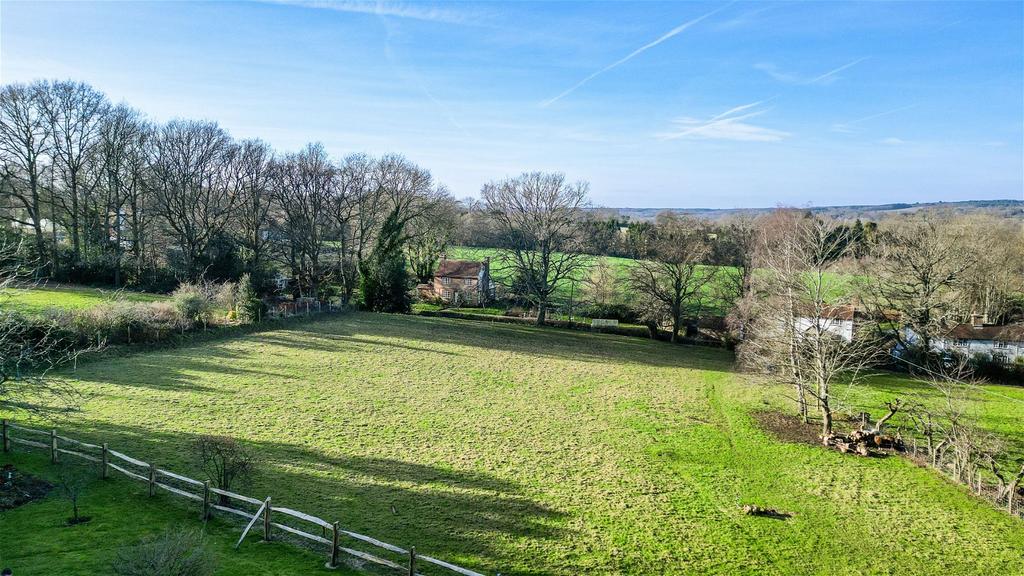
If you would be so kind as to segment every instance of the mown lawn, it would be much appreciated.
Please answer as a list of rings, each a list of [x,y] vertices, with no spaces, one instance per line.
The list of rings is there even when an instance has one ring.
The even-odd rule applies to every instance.
[[[344,527],[490,574],[1021,574],[1024,522],[1013,519],[928,470],[897,457],[864,459],[773,439],[759,429],[749,412],[781,403],[781,391],[755,384],[733,373],[728,352],[613,336],[445,319],[361,313],[204,345],[108,359],[80,366],[73,376],[86,396],[79,411],[59,426],[68,432],[179,471],[196,473],[186,448],[195,434],[226,434],[246,440],[265,456],[260,475],[246,493],[343,523]],[[787,521],[743,516],[739,504],[754,503],[794,513]],[[1019,412],[991,397],[1002,426],[1020,428]],[[32,531],[25,515],[21,521],[4,520],[9,530]],[[60,572],[47,556],[39,555],[37,570]],[[0,539],[0,553],[12,554],[8,539]],[[281,567],[279,574],[303,573]]]
[[[112,564],[121,550],[136,544],[146,536],[158,534],[166,529],[204,529],[194,505],[191,510],[168,503],[169,496],[161,494],[149,499],[145,485],[120,479],[97,480],[86,486],[80,505],[80,513],[91,518],[89,523],[73,526],[66,526],[66,519],[71,515],[69,502],[60,495],[59,488],[52,491],[43,499],[0,514],[0,567],[9,568],[18,576],[40,576],[82,574],[110,574]],[[214,554],[218,574],[234,576],[297,574],[313,573],[327,558],[298,548],[279,543],[268,544],[251,535],[237,552],[233,547],[241,530],[234,525],[214,520],[207,523],[204,530],[205,543]],[[46,456],[18,454],[5,460],[13,462],[19,470],[35,474],[56,485],[56,472]],[[321,570],[325,573],[347,575],[359,574],[352,567],[344,566],[336,571]]]
[[[85,309],[113,300],[124,300],[136,302],[151,302],[166,299],[163,295],[123,290],[104,289],[73,285],[50,286],[44,285],[25,289],[21,288],[12,288],[0,291],[0,307],[11,309],[30,314],[37,314],[51,308],[72,309]]]

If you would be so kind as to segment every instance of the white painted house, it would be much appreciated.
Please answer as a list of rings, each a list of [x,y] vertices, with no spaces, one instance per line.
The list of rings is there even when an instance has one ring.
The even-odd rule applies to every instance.
[[[817,312],[810,312],[797,317],[794,322],[794,326],[798,334],[812,329],[816,325],[824,332],[830,332],[849,342],[851,342],[860,323],[868,319],[868,315],[864,311],[853,305],[828,306]]]
[[[977,354],[987,354],[998,360],[1009,363],[1024,359],[1024,324],[998,325],[986,324],[983,316],[975,314],[969,323],[958,324],[942,337],[934,339],[933,350],[956,352],[970,356]]]

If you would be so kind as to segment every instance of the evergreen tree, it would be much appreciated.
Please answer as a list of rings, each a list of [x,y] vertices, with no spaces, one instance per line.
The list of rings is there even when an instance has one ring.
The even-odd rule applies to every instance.
[[[404,226],[399,218],[398,210],[393,210],[385,220],[371,256],[360,264],[363,302],[367,309],[380,312],[409,312],[411,303],[409,292],[409,277],[402,248]]]
[[[266,306],[260,297],[249,273],[244,273],[239,282],[239,286],[236,304],[236,313],[238,318],[241,322],[250,323],[259,322],[266,314]]]

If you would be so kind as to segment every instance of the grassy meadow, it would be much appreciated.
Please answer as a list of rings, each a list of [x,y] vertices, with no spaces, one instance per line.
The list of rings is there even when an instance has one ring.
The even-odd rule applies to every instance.
[[[58,425],[63,431],[184,473],[198,474],[186,447],[197,434],[226,434],[246,441],[264,456],[257,479],[242,492],[342,523],[343,527],[489,574],[520,575],[643,574],[1021,574],[1024,525],[932,472],[898,457],[866,459],[775,439],[759,428],[751,412],[784,405],[783,391],[735,375],[729,352],[606,335],[435,318],[354,313],[345,316],[199,345],[97,360],[68,375],[84,394],[80,409]],[[72,558],[85,557],[101,566],[129,536],[110,528],[106,547],[94,545],[117,506],[103,488],[91,496],[111,505],[92,512],[98,524],[55,529],[56,513],[35,515],[29,509],[52,510],[52,498],[6,514],[1,531],[25,536],[0,538],[0,558],[23,557],[28,534],[40,534],[35,550],[69,548],[75,552],[35,554],[18,574],[59,574]],[[995,387],[976,402],[992,428],[1021,435],[1021,393]],[[275,574],[305,574],[321,570],[322,557],[282,558]],[[900,380],[889,376],[854,401],[875,402],[902,393]],[[787,520],[744,516],[738,507],[749,502],[793,513]],[[143,505],[150,523],[177,521],[179,514],[150,508],[141,495],[124,504],[126,511]],[[274,548],[245,544],[239,558]],[[40,467],[43,457],[16,456]]]
[[[8,308],[28,314],[38,314],[50,309],[86,309],[109,301],[118,299],[136,302],[152,302],[167,299],[163,295],[123,290],[104,289],[74,285],[42,285],[29,288],[11,288],[0,291],[0,308]]]
[[[720,308],[721,304],[718,300],[725,283],[729,282],[739,274],[739,269],[725,266],[700,266],[702,270],[715,269],[716,277],[703,288],[702,293],[705,297],[704,306],[710,307],[715,313],[724,315],[727,311]],[[447,254],[453,259],[482,260],[486,257],[492,258],[492,274],[496,282],[503,283],[509,281],[510,271],[502,269],[501,265],[497,260],[500,251],[494,248],[460,247],[448,248]],[[831,297],[840,298],[847,296],[853,289],[854,274],[836,272],[827,274]],[[609,256],[586,256],[587,266],[592,266],[601,260],[609,265],[619,278],[625,280],[628,276],[629,267],[634,259]],[[553,297],[556,302],[563,303],[568,302],[572,286],[570,281],[564,281],[557,288]],[[575,287],[576,292],[574,297],[577,301],[584,296],[585,286],[581,283],[589,278],[588,271],[581,271],[573,278],[578,281]]]

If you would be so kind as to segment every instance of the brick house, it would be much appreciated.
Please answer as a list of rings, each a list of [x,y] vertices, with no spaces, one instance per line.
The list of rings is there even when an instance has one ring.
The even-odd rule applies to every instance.
[[[494,285],[490,276],[490,259],[486,258],[482,261],[454,260],[442,255],[441,260],[435,272],[431,283],[418,285],[417,290],[421,298],[430,299],[439,299],[445,303],[459,305],[463,304],[482,305],[494,297]]]

